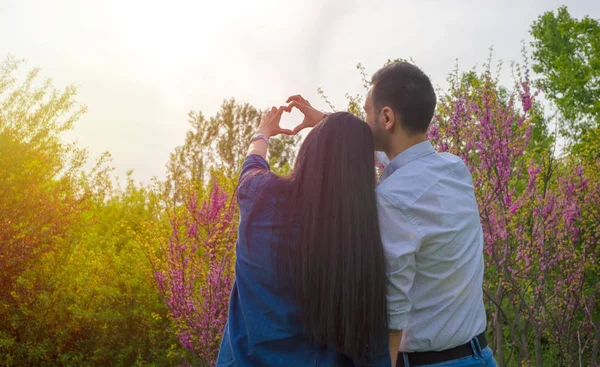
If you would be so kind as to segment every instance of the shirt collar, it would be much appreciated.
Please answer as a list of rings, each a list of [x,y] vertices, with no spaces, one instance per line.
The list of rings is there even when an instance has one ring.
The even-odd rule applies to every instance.
[[[432,144],[428,140],[420,143],[416,144],[399,154],[391,160],[389,164],[384,169],[380,178],[380,181],[382,181],[394,173],[396,170],[409,163],[430,154],[435,153],[435,150]]]

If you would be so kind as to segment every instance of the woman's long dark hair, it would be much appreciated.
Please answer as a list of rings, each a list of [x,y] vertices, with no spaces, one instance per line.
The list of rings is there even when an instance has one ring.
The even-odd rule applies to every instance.
[[[302,308],[302,320],[306,332],[314,342],[330,345],[349,357],[360,358],[380,351],[387,346],[386,265],[378,222],[375,192],[375,177],[373,136],[368,125],[358,118],[348,113],[335,113],[330,115],[310,132],[301,146],[292,174],[288,181],[290,190],[285,200],[290,214],[286,226],[287,245],[277,247],[285,253],[279,253],[279,263],[289,269],[294,290]]]

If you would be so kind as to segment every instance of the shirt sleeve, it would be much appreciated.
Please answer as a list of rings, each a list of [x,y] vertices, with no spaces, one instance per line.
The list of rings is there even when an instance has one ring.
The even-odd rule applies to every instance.
[[[387,273],[388,280],[387,293],[389,328],[393,330],[403,330],[406,326],[406,315],[411,308],[411,303],[409,292],[413,285],[416,270],[415,259],[415,254],[420,248],[422,236],[412,221],[410,217],[405,214],[400,207],[378,193],[377,198],[378,214],[381,234],[388,268]]]
[[[253,154],[246,157],[242,165],[241,172],[239,178],[240,185],[245,177],[246,178],[250,173],[260,173],[260,171],[270,171],[270,166],[262,156],[255,154]]]
[[[253,154],[246,157],[243,163],[239,178],[237,192],[238,202],[240,206],[245,206],[247,199],[251,199],[256,196],[252,194],[260,188],[269,178],[270,168],[268,163],[259,155],[255,155]]]

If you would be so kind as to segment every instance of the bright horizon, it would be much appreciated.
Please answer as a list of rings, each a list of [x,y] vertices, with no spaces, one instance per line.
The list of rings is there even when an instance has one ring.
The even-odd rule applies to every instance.
[[[372,75],[388,58],[411,58],[431,77],[435,86],[446,87],[446,77],[454,68],[457,58],[460,70],[468,70],[487,61],[490,47],[494,48],[494,66],[500,59],[504,63],[501,79],[505,85],[511,84],[510,61],[521,62],[521,41],[530,42],[529,27],[539,15],[565,4],[573,17],[587,16],[599,17],[600,1],[507,1],[497,8],[494,2],[457,1],[452,3],[437,1],[382,1],[366,2],[331,0],[327,1],[308,0],[302,3],[271,0],[210,2],[177,0],[169,2],[108,0],[102,2],[67,0],[50,1],[34,0],[0,0],[0,60],[9,54],[26,60],[21,71],[40,66],[42,78],[51,78],[58,89],[72,83],[80,87],[77,101],[88,106],[88,111],[78,122],[68,138],[77,140],[81,148],[89,148],[91,164],[104,151],[111,152],[115,175],[122,180],[128,170],[134,170],[134,179],[148,183],[153,176],[164,180],[169,154],[182,143],[189,126],[186,116],[190,110],[201,110],[207,118],[217,112],[223,100],[231,97],[261,109],[282,104],[289,95],[301,93],[318,108],[328,110],[324,101],[318,97],[317,88],[322,87],[337,109],[345,106],[345,94],[362,93],[362,86],[356,64],[361,62]],[[283,118],[286,127],[299,122],[298,113]]]

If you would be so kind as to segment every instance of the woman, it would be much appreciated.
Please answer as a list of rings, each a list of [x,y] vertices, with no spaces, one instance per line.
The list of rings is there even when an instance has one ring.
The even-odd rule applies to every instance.
[[[376,210],[373,147],[373,140],[370,128],[358,118],[348,113],[335,113],[325,118],[309,133],[301,147],[292,174],[288,177],[279,177],[271,172],[265,160],[269,138],[280,133],[293,133],[279,127],[282,112],[288,107],[273,108],[260,123],[257,135],[253,138],[240,176],[237,194],[240,213],[238,240],[236,251],[236,277],[231,296],[229,313],[217,361],[217,366],[333,366],[344,365],[389,366],[391,362],[387,347],[386,281],[384,254],[379,232]]]

